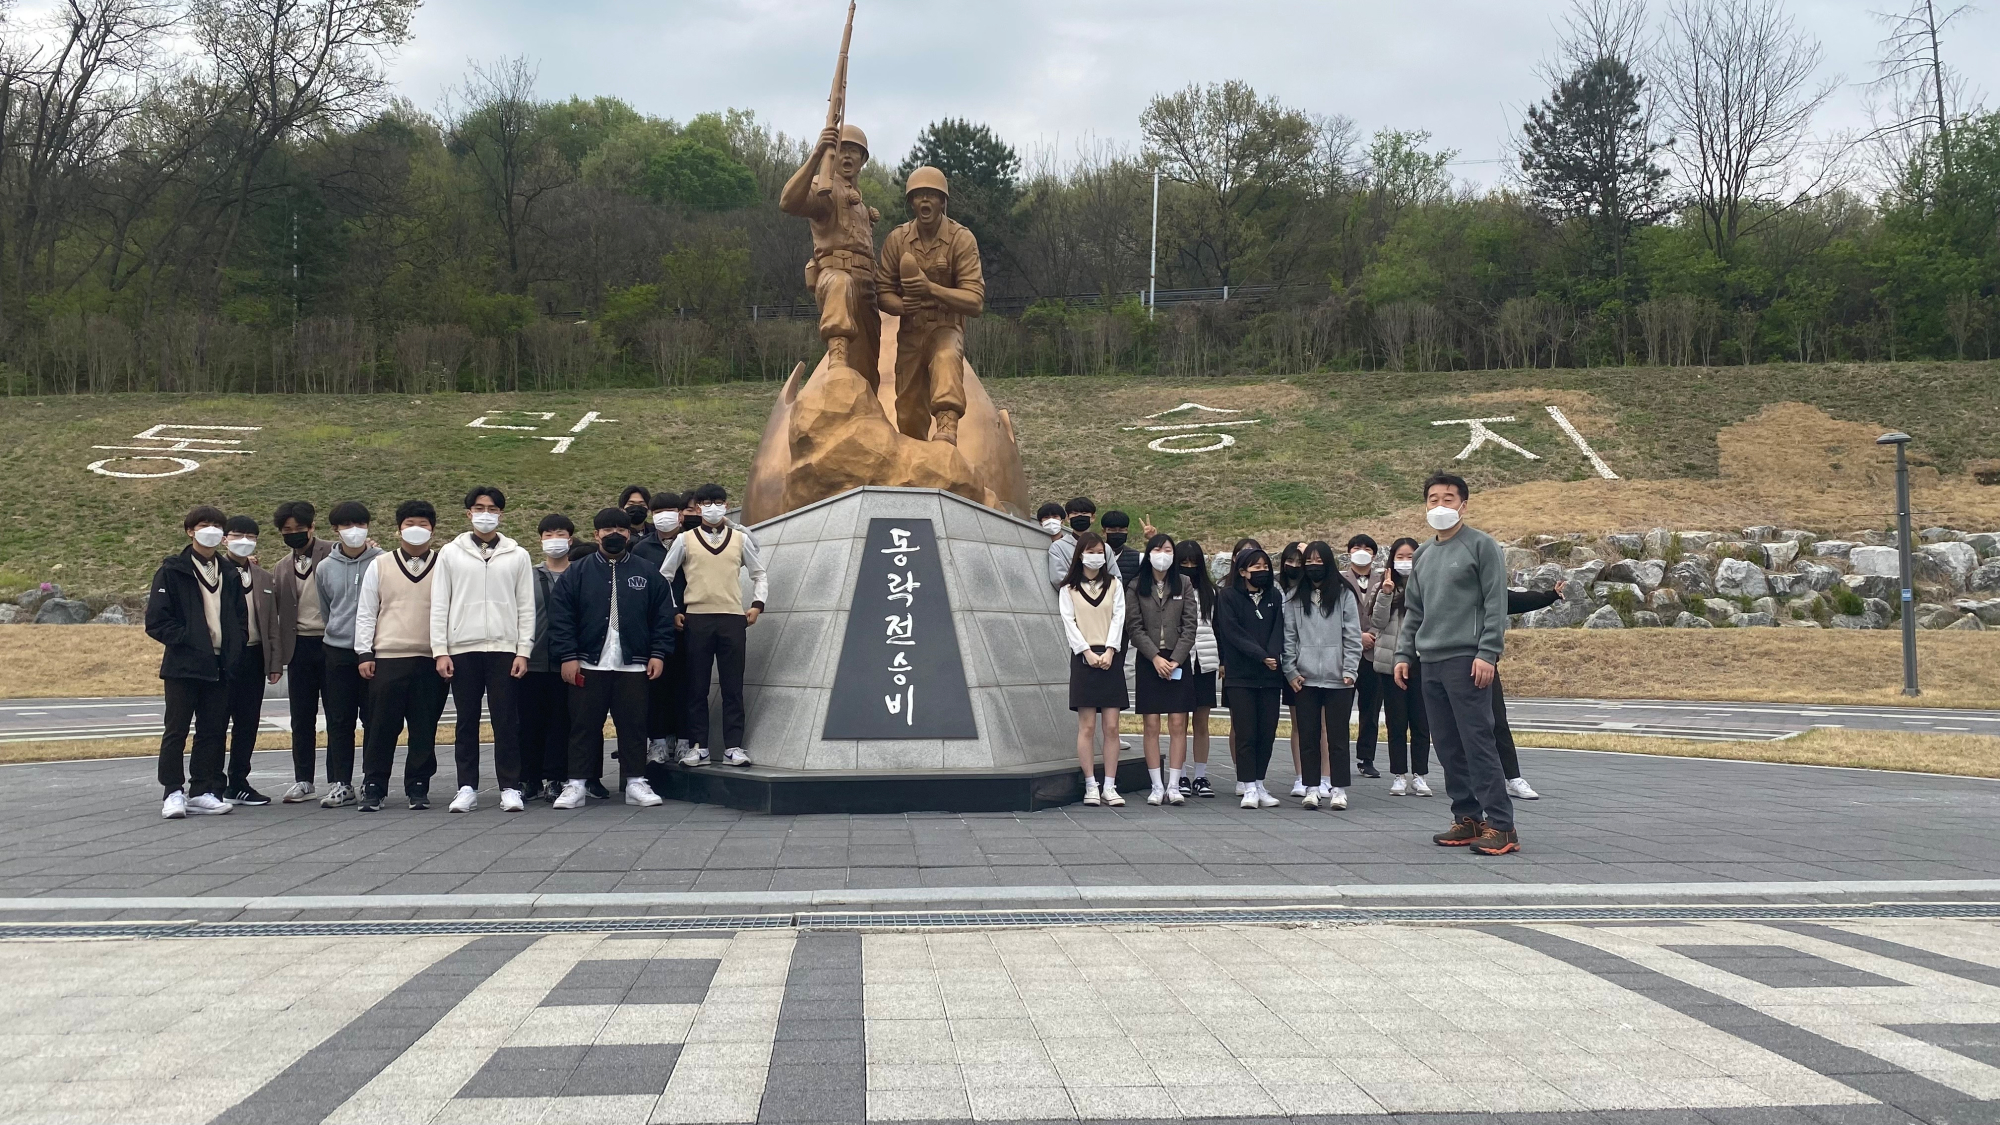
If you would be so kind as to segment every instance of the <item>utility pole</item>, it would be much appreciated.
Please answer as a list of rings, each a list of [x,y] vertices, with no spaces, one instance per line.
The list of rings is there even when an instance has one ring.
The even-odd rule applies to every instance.
[[[1149,270],[1149,288],[1147,304],[1150,322],[1154,315],[1157,292],[1157,263],[1159,196],[1160,173],[1156,167],[1153,174],[1152,224],[1151,247],[1151,260]]]
[[[1917,677],[1915,604],[1913,597],[1912,525],[1906,447],[1912,438],[1904,432],[1892,432],[1877,439],[1877,445],[1894,445],[1896,453],[1896,470],[1900,596],[1904,682],[1903,694],[1908,697],[1920,696]]]

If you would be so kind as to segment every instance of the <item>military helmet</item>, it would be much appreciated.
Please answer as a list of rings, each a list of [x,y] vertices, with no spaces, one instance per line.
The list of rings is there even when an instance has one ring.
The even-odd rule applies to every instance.
[[[940,170],[930,166],[923,166],[912,171],[906,179],[905,197],[920,189],[932,189],[949,198],[949,194],[946,175]]]
[[[857,126],[845,123],[841,126],[839,138],[841,143],[852,143],[860,147],[865,154],[870,150],[865,132]]]

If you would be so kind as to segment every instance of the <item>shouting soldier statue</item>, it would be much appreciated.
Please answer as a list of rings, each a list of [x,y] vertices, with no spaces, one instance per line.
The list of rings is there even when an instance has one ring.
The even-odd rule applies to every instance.
[[[852,124],[824,129],[813,152],[785,186],[778,201],[782,212],[809,219],[813,240],[813,258],[806,271],[806,284],[814,292],[820,313],[820,332],[833,365],[852,367],[873,387],[878,383],[880,320],[876,306],[873,228],[880,214],[863,202],[856,180],[868,157],[867,136]],[[814,184],[815,175],[829,153],[833,153],[834,182]]]
[[[947,216],[948,184],[942,171],[926,165],[911,172],[906,181],[906,198],[914,218],[891,232],[884,243],[876,273],[876,297],[882,311],[899,316],[896,363],[896,423],[901,432],[916,439],[957,443],[959,421],[967,408],[964,381],[964,322],[983,310],[984,284],[978,244],[970,231]]]

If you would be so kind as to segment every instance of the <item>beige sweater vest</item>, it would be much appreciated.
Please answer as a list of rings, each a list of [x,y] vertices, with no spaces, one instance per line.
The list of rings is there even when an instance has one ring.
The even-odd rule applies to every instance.
[[[377,558],[378,608],[373,652],[378,659],[431,657],[431,582],[438,556],[434,550],[417,565],[403,559],[399,551],[391,551]],[[411,574],[402,568],[406,566],[423,566],[421,580],[411,581]]]
[[[740,573],[743,563],[742,538],[730,526],[720,547],[710,546],[699,530],[683,533],[692,540],[684,549],[682,571],[686,579],[685,612],[692,614],[744,614]]]

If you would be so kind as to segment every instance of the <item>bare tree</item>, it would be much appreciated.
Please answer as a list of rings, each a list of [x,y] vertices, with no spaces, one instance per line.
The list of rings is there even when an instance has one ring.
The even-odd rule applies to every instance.
[[[459,93],[465,105],[452,124],[451,147],[469,163],[479,183],[484,201],[500,228],[511,287],[518,293],[532,280],[523,270],[523,243],[534,222],[536,209],[545,196],[570,182],[574,175],[540,129],[540,108],[535,98],[536,68],[523,56],[486,65],[474,64]]]
[[[1962,79],[1944,60],[1942,41],[1948,26],[1975,9],[1968,3],[1945,9],[1932,0],[1912,0],[1902,13],[1874,13],[1889,31],[1882,44],[1875,87],[1889,96],[1896,121],[1879,128],[1877,132],[1905,132],[1913,130],[1938,139],[1940,160],[1947,170],[1951,164],[1950,122],[1956,115],[1953,104],[1962,96]]]
[[[1814,115],[1839,82],[1813,83],[1824,52],[1818,40],[1799,30],[1780,0],[1673,0],[1669,7],[1660,60],[1659,76],[1665,124],[1674,138],[1673,155],[1700,217],[1708,246],[1727,259],[1751,215],[1782,208],[1788,195],[1797,196],[1802,163],[1812,147],[1808,132]]]

